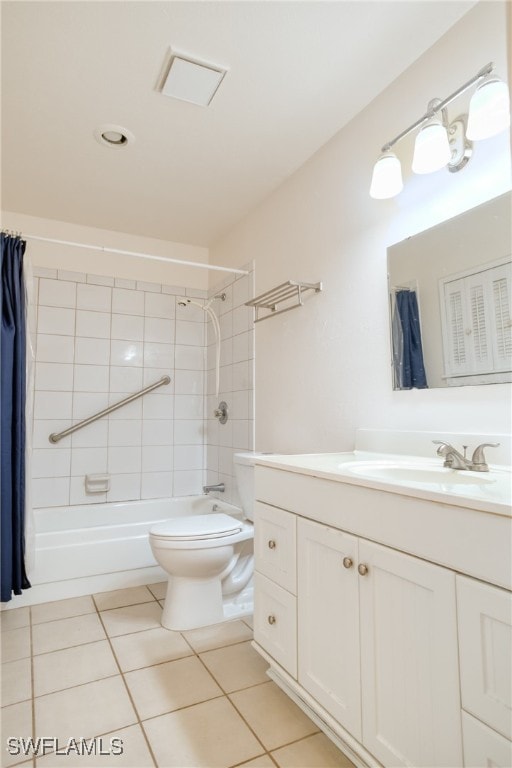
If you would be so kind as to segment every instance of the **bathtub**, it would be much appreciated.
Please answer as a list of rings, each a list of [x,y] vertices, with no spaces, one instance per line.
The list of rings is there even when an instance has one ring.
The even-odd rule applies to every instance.
[[[35,565],[29,576],[32,587],[10,601],[7,607],[17,607],[140,585],[165,581],[167,575],[156,563],[149,544],[148,531],[154,523],[176,516],[206,514],[212,512],[215,504],[217,510],[233,515],[242,514],[239,508],[207,496],[173,497],[172,498],[62,507],[42,508],[34,510],[35,524]]]

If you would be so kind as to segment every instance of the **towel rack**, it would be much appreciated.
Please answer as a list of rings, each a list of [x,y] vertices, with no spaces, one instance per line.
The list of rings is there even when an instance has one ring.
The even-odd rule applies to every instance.
[[[322,283],[305,283],[293,281],[287,281],[246,302],[246,306],[252,306],[256,308],[256,314],[255,323],[288,311],[296,307],[303,305],[303,294],[308,291],[312,290],[317,293],[322,290]],[[278,304],[289,301],[295,302],[281,309],[277,309]],[[268,309],[270,313],[260,316],[259,309]]]
[[[129,403],[161,386],[169,384],[172,380],[167,374],[156,382],[112,405],[104,409],[92,416],[85,419],[58,433],[51,433],[48,440],[52,443],[56,443],[63,438],[88,425]]]

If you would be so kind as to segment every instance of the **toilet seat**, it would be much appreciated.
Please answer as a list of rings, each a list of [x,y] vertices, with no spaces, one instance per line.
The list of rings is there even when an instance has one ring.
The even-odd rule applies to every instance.
[[[241,532],[243,528],[242,524],[234,518],[223,513],[173,518],[157,524],[149,530],[152,537],[168,541],[203,541],[228,537]]]

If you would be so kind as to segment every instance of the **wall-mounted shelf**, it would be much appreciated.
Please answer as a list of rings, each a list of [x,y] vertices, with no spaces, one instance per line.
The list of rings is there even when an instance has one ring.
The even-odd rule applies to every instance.
[[[312,290],[318,293],[322,290],[322,283],[302,283],[294,281],[288,281],[246,302],[246,306],[252,306],[256,308],[256,323],[303,305],[303,294],[308,291]],[[294,302],[280,309],[277,308],[280,303]],[[268,313],[260,317],[260,310],[267,309]]]

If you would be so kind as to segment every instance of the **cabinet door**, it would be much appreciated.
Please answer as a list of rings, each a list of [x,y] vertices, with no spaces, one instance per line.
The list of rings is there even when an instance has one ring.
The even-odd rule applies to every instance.
[[[445,569],[385,547],[359,540],[359,568],[366,564],[368,573],[359,576],[360,605],[363,745],[386,766],[422,766],[430,768],[462,765],[462,756],[455,593],[455,574]]]
[[[290,592],[296,594],[296,516],[289,512],[257,501],[255,505],[254,529],[255,568],[272,580]]]
[[[462,719],[464,754],[464,767],[469,768],[510,768],[512,764],[512,742],[502,736],[481,722],[465,712],[462,712]]]
[[[512,738],[512,596],[510,592],[466,577],[457,576],[457,598],[459,633],[462,707],[508,738]]]
[[[361,739],[359,649],[359,620],[357,566],[357,538],[317,523],[299,519],[298,524],[298,679],[307,691],[337,720],[359,740]]]
[[[259,573],[254,573],[254,638],[256,642],[296,679],[297,675],[297,637],[296,598],[292,595]]]

